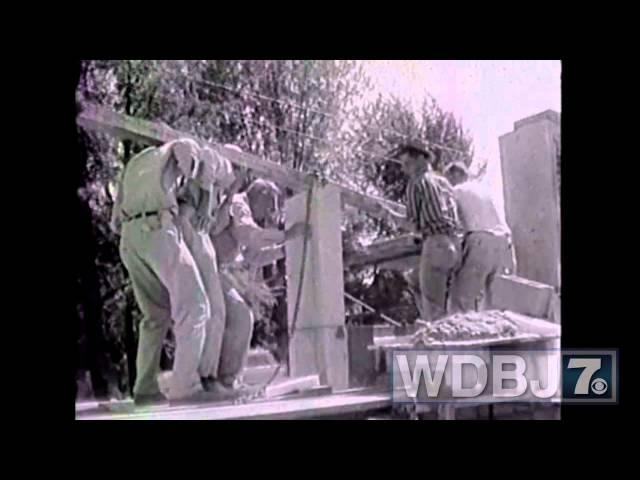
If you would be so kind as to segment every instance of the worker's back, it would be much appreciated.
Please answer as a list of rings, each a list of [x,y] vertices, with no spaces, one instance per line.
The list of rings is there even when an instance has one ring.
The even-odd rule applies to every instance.
[[[484,187],[475,181],[471,181],[460,184],[454,187],[454,195],[457,205],[459,217],[466,231],[486,231],[498,233],[510,233],[508,226],[501,220],[496,207],[492,199]]]
[[[122,198],[121,209],[128,215],[135,215],[141,213],[178,208],[172,183],[169,161],[171,144],[166,144],[161,147],[147,149],[130,160],[124,173],[122,184]]]

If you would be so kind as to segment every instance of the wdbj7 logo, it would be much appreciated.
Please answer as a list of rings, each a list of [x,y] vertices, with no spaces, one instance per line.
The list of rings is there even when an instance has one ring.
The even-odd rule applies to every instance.
[[[475,403],[492,402],[498,399],[515,402],[559,401],[561,396],[561,354],[559,350],[477,350],[435,348],[422,350],[393,350],[392,366],[393,400],[400,403],[409,402],[423,403],[434,402],[471,402]]]
[[[616,351],[597,351],[523,350],[494,350],[430,349],[426,350],[396,350],[392,352],[392,399],[398,403],[411,402],[491,402],[498,398],[514,402],[547,402],[551,401],[576,402],[615,402],[617,389],[616,362]]]
[[[617,402],[617,351],[564,351],[563,355],[563,401],[567,403],[571,402],[612,403]]]

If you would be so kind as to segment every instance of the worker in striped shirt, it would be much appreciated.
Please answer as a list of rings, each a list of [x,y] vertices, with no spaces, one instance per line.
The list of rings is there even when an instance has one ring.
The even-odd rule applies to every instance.
[[[406,203],[407,213],[406,218],[391,210],[394,217],[402,219],[402,225],[420,235],[423,241],[419,267],[419,281],[421,301],[420,310],[424,320],[433,321],[446,315],[449,289],[453,273],[460,261],[461,227],[458,217],[452,188],[447,179],[435,173],[432,167],[434,157],[432,153],[418,143],[412,142],[397,148],[391,155],[400,160],[403,172],[409,176],[406,192]]]

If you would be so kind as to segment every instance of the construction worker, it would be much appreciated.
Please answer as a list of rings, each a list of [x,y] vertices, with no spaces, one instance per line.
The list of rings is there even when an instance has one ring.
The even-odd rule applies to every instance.
[[[493,201],[484,187],[478,181],[468,181],[468,170],[462,162],[454,162],[445,170],[445,174],[454,188],[454,195],[460,220],[466,233],[462,245],[462,261],[453,281],[451,298],[453,311],[479,310],[482,300],[491,306],[491,285],[497,274],[515,273],[515,257],[511,241],[511,233],[509,228],[501,219]]]
[[[254,272],[260,267],[271,262],[280,256],[283,243],[287,240],[304,234],[307,229],[303,222],[295,224],[287,232],[271,228],[261,228],[255,223],[247,195],[263,180],[255,180],[244,193],[233,194],[221,209],[211,233],[221,267],[224,296],[227,317],[218,372],[218,378],[225,387],[238,389],[247,388],[240,383],[240,376],[244,367],[249,349],[253,330],[254,314],[244,298],[248,292],[241,292],[247,288],[240,285],[233,269]]]
[[[172,323],[176,341],[174,365],[168,392],[169,400],[177,402],[205,401],[218,398],[209,392],[204,391],[199,374],[204,346],[206,324],[210,316],[210,306],[206,289],[195,261],[184,240],[184,235],[180,225],[177,195],[182,185],[191,180],[206,188],[210,181],[199,157],[199,147],[195,141],[180,138],[156,148],[148,148],[131,159],[124,171],[113,212],[112,227],[119,232],[121,228],[120,255],[131,278],[134,294],[143,316],[139,328],[139,342],[136,362],[137,376],[134,388],[134,402],[138,405],[160,402],[165,400],[159,389],[157,377],[163,340]],[[201,218],[204,212],[197,212]]]
[[[268,324],[277,344],[277,348],[274,354],[279,362],[287,362],[289,337],[286,296],[286,271],[283,246],[277,256],[283,255],[275,261],[268,262],[265,256],[274,250],[263,250],[256,253],[261,257],[253,260],[253,265],[264,265],[256,271],[258,275],[273,291],[278,291],[282,294],[276,296],[275,304],[270,314]],[[283,206],[282,202],[283,198],[281,190],[272,182],[260,179],[251,184],[246,193],[249,206],[256,224],[261,227],[280,230],[284,229],[284,219],[281,214]]]
[[[221,207],[219,200],[224,192],[232,186],[235,180],[232,167],[229,161],[211,148],[204,148],[199,151],[206,184],[190,180],[185,186],[183,193],[179,198],[180,223],[183,230],[185,242],[195,261],[207,293],[210,309],[210,316],[205,329],[205,340],[199,370],[201,381],[205,390],[218,393],[221,398],[232,398],[241,392],[234,392],[223,385],[219,380],[217,375],[220,359],[226,319],[225,303],[215,250],[209,234],[215,212]]]
[[[458,217],[452,188],[447,179],[435,173],[432,166],[435,155],[418,142],[407,142],[389,154],[401,161],[403,171],[409,178],[406,190],[406,203],[407,213],[406,218],[393,210],[387,209],[395,218],[401,220],[401,225],[421,236],[423,240],[418,276],[421,299],[420,313],[425,321],[433,321],[446,315],[451,277],[460,260],[460,246],[462,238],[462,230]]]

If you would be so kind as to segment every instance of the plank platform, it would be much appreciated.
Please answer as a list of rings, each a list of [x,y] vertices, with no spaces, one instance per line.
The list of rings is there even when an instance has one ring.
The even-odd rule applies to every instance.
[[[354,414],[391,408],[391,397],[389,392],[367,389],[356,389],[326,395],[301,398],[288,398],[258,401],[240,405],[204,405],[176,407],[163,406],[127,413],[116,413],[89,411],[82,412],[76,410],[76,420],[285,420],[314,419],[329,416]]]

